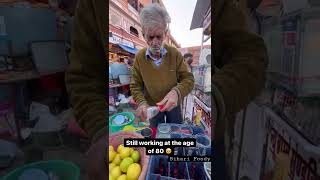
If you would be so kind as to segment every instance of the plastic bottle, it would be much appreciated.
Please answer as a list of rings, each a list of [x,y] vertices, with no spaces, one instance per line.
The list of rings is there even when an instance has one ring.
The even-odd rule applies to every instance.
[[[200,126],[201,124],[201,122],[202,110],[197,110],[196,117],[195,118],[195,122],[196,126]]]
[[[147,108],[147,113],[146,126],[149,126],[150,124],[150,119],[151,119],[157,115],[160,111],[160,108],[157,106],[151,106]]]

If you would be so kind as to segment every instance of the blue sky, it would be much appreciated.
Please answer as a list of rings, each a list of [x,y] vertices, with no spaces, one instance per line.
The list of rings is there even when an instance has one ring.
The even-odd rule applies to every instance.
[[[197,0],[162,0],[171,18],[170,30],[172,35],[175,39],[181,46],[181,47],[200,46],[201,44],[202,32],[202,28],[191,30],[190,29],[193,14]],[[210,39],[204,44],[211,44]]]

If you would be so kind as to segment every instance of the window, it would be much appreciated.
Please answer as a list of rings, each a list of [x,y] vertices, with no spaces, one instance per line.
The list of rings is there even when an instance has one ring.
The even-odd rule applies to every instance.
[[[131,26],[130,27],[130,33],[138,37],[139,37],[139,34],[137,29]]]
[[[138,0],[128,0],[128,2],[134,9],[138,11]]]

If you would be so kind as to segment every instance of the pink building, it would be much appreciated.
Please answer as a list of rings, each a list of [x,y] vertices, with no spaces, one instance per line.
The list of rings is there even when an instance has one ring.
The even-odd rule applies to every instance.
[[[110,0],[109,3],[109,43],[125,45],[131,47],[129,48],[134,48],[139,49],[146,46],[146,43],[142,35],[141,25],[139,21],[139,13],[143,7],[149,3],[154,2],[151,0]],[[165,40],[166,43],[179,48],[179,45],[171,35],[170,32],[168,36]],[[164,6],[161,0],[159,1],[153,1],[158,3],[163,6]]]

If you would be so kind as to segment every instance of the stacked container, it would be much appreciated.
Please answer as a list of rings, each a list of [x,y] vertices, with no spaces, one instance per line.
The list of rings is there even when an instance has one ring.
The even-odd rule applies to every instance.
[[[148,169],[147,178],[145,179],[152,180],[189,180],[193,179],[202,180],[207,180],[208,178],[205,172],[203,162],[179,162],[169,161],[169,156],[161,155],[156,156],[151,156]],[[203,129],[195,126],[180,124],[167,123],[163,124],[159,124],[156,138],[170,138],[175,139],[196,138],[196,147],[174,147],[173,154],[179,156],[212,156],[211,139],[205,134]]]

